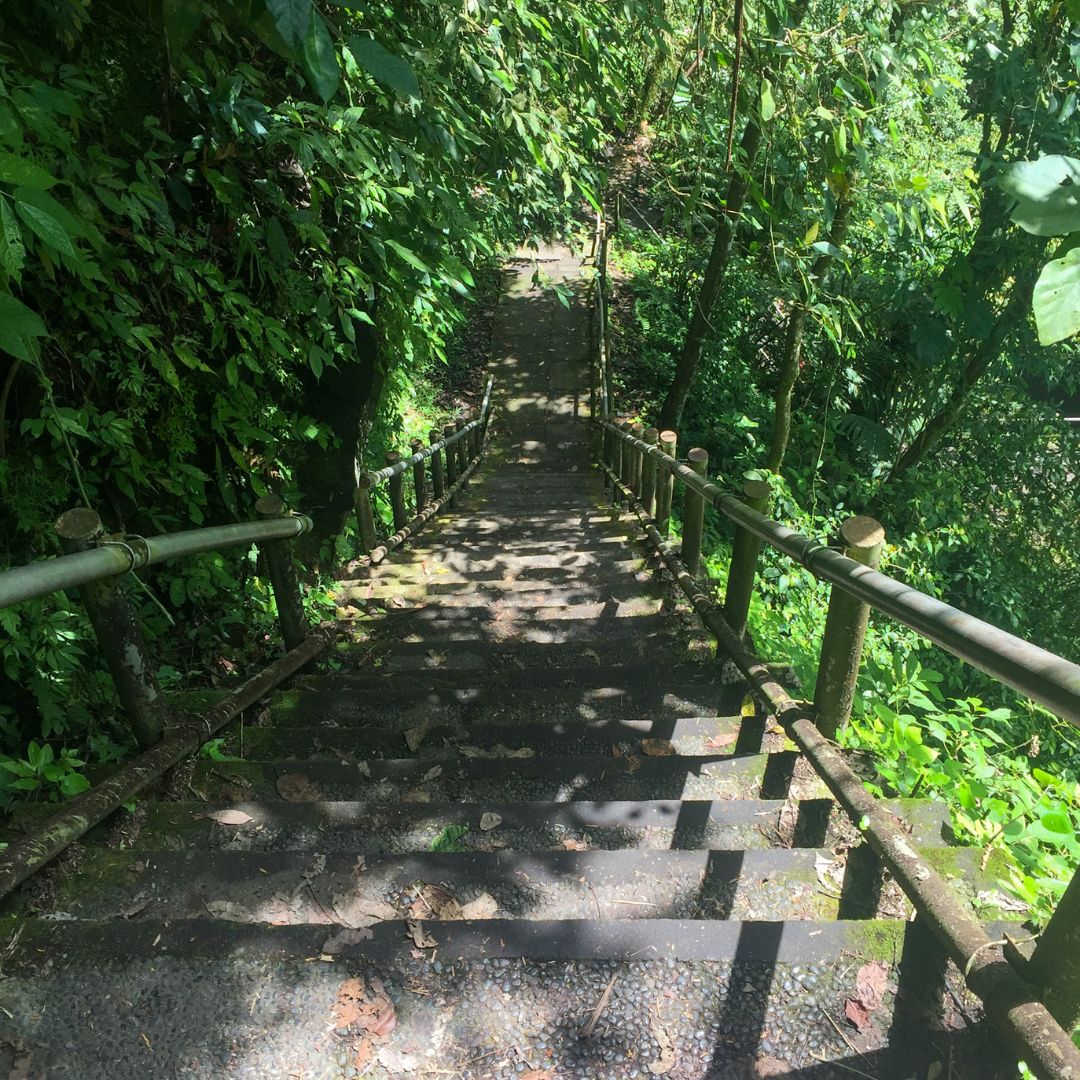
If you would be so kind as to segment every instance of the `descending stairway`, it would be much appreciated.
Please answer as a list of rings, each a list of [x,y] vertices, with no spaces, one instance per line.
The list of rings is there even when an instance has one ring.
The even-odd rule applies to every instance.
[[[343,642],[333,662],[279,693],[225,747],[240,760],[200,760],[173,792],[89,843],[44,885],[31,883],[0,980],[0,1065],[50,1077],[434,1077],[620,1080],[636,1077],[920,1077],[972,1055],[970,1032],[928,1031],[920,1014],[936,970],[898,892],[877,893],[859,838],[769,719],[745,707],[746,687],[677,609],[627,517],[608,505],[586,451],[584,313],[531,286],[532,263],[519,262],[499,312],[493,349],[501,417],[490,457],[452,515],[391,562],[340,588]],[[898,806],[920,844],[973,895],[986,887],[976,854],[947,848],[947,821],[933,804]],[[540,265],[555,281],[574,282],[579,264],[557,248]]]

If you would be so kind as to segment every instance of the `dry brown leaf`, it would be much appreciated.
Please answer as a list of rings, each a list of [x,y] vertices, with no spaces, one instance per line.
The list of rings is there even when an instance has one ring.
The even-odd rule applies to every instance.
[[[414,919],[408,919],[406,923],[407,936],[410,937],[416,947],[421,949],[432,948],[436,947],[436,942],[424,929],[422,920]]]
[[[208,813],[203,816],[223,825],[240,826],[248,823],[253,820],[252,816],[238,809],[225,809]]]
[[[207,910],[214,918],[234,922],[249,923],[257,921],[254,913],[241,904],[223,900],[215,900],[204,903]]]
[[[677,1058],[672,1039],[665,1029],[654,1019],[652,1026],[652,1032],[660,1047],[661,1052],[659,1057],[649,1062],[646,1069],[654,1076],[664,1075],[672,1070],[677,1062]]]
[[[452,920],[460,918],[461,907],[457,900],[448,890],[436,885],[425,884],[419,893],[419,898],[431,913],[432,917],[441,920]]]
[[[481,816],[479,823],[479,828],[483,831],[491,831],[500,825],[503,820],[499,814],[492,812],[484,812]]]
[[[848,998],[845,1003],[845,1015],[860,1032],[865,1030],[871,1024],[871,1017],[870,1012],[862,1002],[856,998]]]
[[[461,906],[459,918],[464,919],[488,919],[496,917],[499,908],[498,902],[487,892]]]
[[[339,988],[333,1009],[335,1025],[339,1030],[353,1028],[365,1031],[375,1038],[383,1039],[395,1028],[397,1021],[395,1009],[382,984],[378,979],[372,979],[369,997],[362,977],[347,979]]]
[[[443,770],[443,766],[435,766],[426,772],[423,777],[423,781],[426,782],[436,779],[442,775]]]
[[[882,1006],[889,975],[889,965],[882,961],[873,961],[867,963],[860,968],[856,977],[856,996],[869,1012],[873,1012]]]
[[[276,788],[281,797],[287,801],[296,803],[322,800],[322,789],[307,776],[301,773],[287,773],[279,777],[276,783]]]
[[[644,754],[648,756],[676,756],[677,752],[675,748],[669,740],[654,738],[641,739],[641,749]]]
[[[738,732],[728,732],[724,733],[719,733],[709,737],[705,744],[705,749],[721,749],[729,746],[735,743],[738,738]]]
[[[385,901],[341,894],[336,894],[333,899],[333,910],[340,924],[353,929],[365,929],[380,922],[396,920],[401,917],[394,907]]]
[[[416,753],[426,738],[430,727],[430,719],[425,719],[424,721],[404,731],[403,735],[408,748],[412,753]]]
[[[415,1055],[404,1054],[386,1045],[377,1052],[377,1059],[380,1065],[389,1073],[394,1074],[408,1072],[415,1072],[418,1067],[418,1060]]]
[[[752,1066],[751,1077],[755,1080],[769,1080],[769,1078],[778,1078],[791,1076],[792,1068],[788,1063],[769,1055],[762,1055],[755,1060]]]
[[[527,1071],[521,1076],[520,1080],[555,1080],[555,1075],[553,1071],[549,1069],[543,1070],[536,1069]]]
[[[588,845],[585,841],[574,838],[565,838],[561,843],[562,848],[571,851],[588,851]]]

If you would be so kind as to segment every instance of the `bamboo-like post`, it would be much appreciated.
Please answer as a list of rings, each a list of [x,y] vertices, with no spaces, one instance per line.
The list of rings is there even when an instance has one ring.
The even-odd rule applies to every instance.
[[[423,511],[427,501],[426,482],[426,471],[424,459],[413,464],[413,474],[415,501],[415,509],[417,514]],[[411,439],[410,445],[413,457],[423,450],[422,440],[418,438]]]
[[[296,575],[291,540],[280,539],[261,543],[260,549],[265,559],[275,599],[280,627],[286,650],[290,651],[300,645],[309,634],[298,580]],[[255,508],[260,517],[270,519],[285,516],[287,512],[283,499],[276,495],[267,495],[257,500]]]
[[[674,483],[674,475],[661,466],[657,466],[656,474],[655,513],[656,526],[663,537],[668,535]],[[659,434],[658,445],[662,452],[674,459],[676,455],[677,433],[671,430],[665,430]]]
[[[462,436],[455,445],[458,457],[458,467],[459,475],[464,473],[469,463],[469,457],[466,436]],[[464,418],[458,418],[455,423],[455,431],[460,432],[465,426],[466,422]]]
[[[165,703],[154,666],[150,660],[138,618],[119,577],[108,577],[82,585],[79,592],[116,689],[123,710],[141,748],[147,748],[159,742],[164,731],[166,715]],[[104,530],[99,515],[89,508],[79,507],[67,511],[58,519],[55,528],[65,552],[72,553],[91,549],[104,537]]]
[[[682,561],[692,575],[696,576],[699,570],[703,531],[705,502],[703,496],[688,485],[684,485],[683,517],[683,536],[681,550]],[[689,467],[703,479],[707,477],[708,453],[702,448],[695,447],[688,452],[687,463]]]
[[[1039,937],[1029,964],[1023,974],[1045,988],[1043,1000],[1052,1015],[1065,1030],[1070,1032],[1080,1025],[1080,872],[1076,872],[1047,925]]]
[[[445,490],[445,486],[442,454],[440,450],[435,450],[430,459],[433,494],[435,500],[441,499]],[[437,429],[432,429],[429,434],[429,444],[433,446],[442,438],[442,433]]]
[[[446,462],[446,484],[448,490],[453,488],[458,478],[458,458],[454,446],[445,446]],[[450,438],[456,430],[455,425],[451,423],[446,425],[443,432],[444,438]],[[452,509],[456,503],[456,495],[450,497],[447,505]]]
[[[725,595],[724,616],[733,631],[740,636],[744,634],[755,580],[762,540],[742,527],[736,526],[736,530]],[[770,490],[768,483],[754,474],[746,478],[743,488],[743,501],[754,510],[764,513],[768,505]]]
[[[377,546],[377,536],[371,498],[371,490],[370,483],[367,473],[363,472],[358,479],[356,489],[354,493],[354,503],[363,554],[368,555]]]
[[[634,494],[640,497],[643,468],[643,452],[637,445],[633,445],[631,458],[632,470],[629,485]],[[642,440],[645,429],[643,423],[634,423],[629,431],[636,440]]]
[[[641,462],[641,479],[639,499],[649,516],[653,518],[655,511],[655,498],[657,474],[657,467],[655,459],[649,454],[643,452]],[[659,436],[658,428],[650,427],[643,432],[642,438],[645,443],[652,447],[657,445]]]
[[[609,432],[610,446],[610,466],[614,476],[621,478],[623,470],[624,441],[613,432]],[[612,480],[612,487],[613,501],[617,504],[620,500],[620,493]],[[621,429],[621,421],[613,418],[612,422],[615,427]]]
[[[409,521],[406,507],[404,493],[404,478],[401,472],[389,479],[388,484],[393,517],[393,523],[395,531],[400,530]],[[389,451],[386,456],[386,466],[392,466],[398,464],[401,460],[401,454],[395,451]]]
[[[826,738],[832,739],[850,718],[870,608],[867,603],[834,586],[831,590],[828,611],[821,649],[814,699],[817,727]],[[884,529],[874,518],[860,515],[848,519],[840,529],[847,556],[873,569],[878,566],[885,537]]]
[[[620,479],[625,486],[632,488],[633,470],[635,454],[631,445],[624,438],[622,442],[622,454]],[[619,422],[620,430],[627,434],[632,433],[633,423],[628,419],[624,419]]]

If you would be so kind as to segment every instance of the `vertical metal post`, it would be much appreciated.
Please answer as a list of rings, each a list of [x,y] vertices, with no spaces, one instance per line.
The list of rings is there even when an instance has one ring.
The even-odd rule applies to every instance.
[[[1067,1031],[1073,1031],[1080,1023],[1080,872],[1076,872],[1049,921],[1040,935],[1025,973],[1031,980],[1044,987],[1044,1003],[1057,1021]]]
[[[354,493],[354,506],[357,518],[362,549],[364,554],[370,554],[377,544],[377,537],[371,499],[371,492],[370,481],[367,473],[363,472],[358,479],[356,489]]]
[[[163,733],[166,716],[165,704],[155,670],[149,658],[143,636],[133,605],[129,602],[119,577],[110,577],[81,586],[80,594],[117,691],[121,705],[141,749],[157,744]],[[65,551],[70,553],[93,548],[104,533],[100,518],[92,509],[79,507],[65,512],[58,520],[55,527]]]
[[[437,450],[430,456],[433,495],[436,500],[441,499],[445,491],[445,487],[442,456],[441,451]],[[435,445],[442,437],[438,429],[433,429],[429,434],[429,445]]]
[[[632,471],[629,485],[634,493],[640,497],[643,468],[643,453],[637,445],[632,445],[631,467]],[[640,423],[632,424],[630,432],[635,439],[641,440],[644,433],[644,425]]]
[[[737,526],[733,546],[725,594],[724,617],[736,634],[741,636],[745,630],[762,541],[745,529]],[[743,501],[753,509],[763,513],[768,505],[770,490],[768,483],[757,475],[749,474],[745,480],[743,488]]]
[[[455,446],[451,445],[445,448],[446,458],[446,479],[447,489],[451,490],[457,482],[458,474],[458,460]],[[452,436],[456,430],[454,424],[447,424],[444,428],[444,439]],[[451,496],[448,502],[449,507],[453,508],[456,503],[456,496]]]
[[[657,469],[656,460],[649,454],[643,451],[641,463],[641,481],[639,498],[649,517],[654,516]],[[643,433],[642,438],[651,448],[658,444],[659,432],[655,427],[649,427]]]
[[[286,650],[290,651],[300,645],[307,637],[308,628],[298,581],[296,576],[291,542],[285,538],[261,543],[260,549],[266,563],[276,603],[279,623]],[[256,501],[256,512],[263,518],[280,518],[287,513],[283,500],[276,495],[268,495]]]
[[[404,495],[404,473],[398,473],[389,479],[388,484],[395,532],[399,531],[409,522]],[[391,466],[398,464],[401,460],[401,454],[395,451],[389,451],[386,456],[386,465]]]
[[[821,648],[814,698],[817,726],[825,737],[832,739],[850,718],[870,609],[867,603],[834,586],[831,590],[826,622]],[[881,524],[871,517],[859,515],[848,519],[840,529],[847,556],[875,570],[879,564],[885,533]]]
[[[425,462],[421,460],[413,465],[413,473],[416,513],[420,513],[424,508],[427,502],[426,481],[426,473]],[[410,441],[410,446],[413,456],[420,453],[423,448],[422,439],[415,438]]]
[[[690,486],[685,484],[684,489],[683,516],[683,536],[681,550],[681,558],[691,575],[697,575],[700,563],[705,502],[703,497]],[[692,470],[703,478],[707,478],[708,452],[702,448],[693,448],[688,452],[687,463]]]
[[[665,537],[668,533],[674,483],[674,475],[658,465],[656,475],[655,517],[659,533]],[[676,432],[668,429],[660,433],[658,445],[665,454],[674,459],[676,455],[677,437]]]

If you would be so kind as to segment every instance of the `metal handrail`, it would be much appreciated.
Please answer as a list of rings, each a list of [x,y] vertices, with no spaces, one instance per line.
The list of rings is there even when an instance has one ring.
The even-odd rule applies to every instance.
[[[805,567],[812,575],[865,602],[959,658],[1013,688],[1080,727],[1080,666],[1070,661],[852,559],[838,551],[765,516],[656,448],[605,420],[597,420],[602,427],[656,462],[656,466],[676,476],[732,521]]]
[[[37,561],[0,572],[0,609],[56,592],[77,587],[176,558],[243,545],[297,537],[311,530],[311,519],[301,514],[276,519],[194,529],[147,538],[131,535],[116,539],[104,538],[97,548]]]

